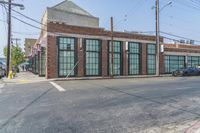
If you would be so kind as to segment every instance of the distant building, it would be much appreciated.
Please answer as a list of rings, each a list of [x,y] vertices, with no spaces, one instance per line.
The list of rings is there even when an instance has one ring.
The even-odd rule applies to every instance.
[[[162,53],[161,52],[160,61],[160,70],[162,74],[171,73],[171,72],[181,68],[188,67],[196,67],[200,65],[200,45],[196,45],[180,44],[164,44],[164,49]]]
[[[99,26],[99,18],[93,16],[89,13],[75,4],[71,1],[70,0],[66,0],[52,7],[47,7],[47,9],[43,17],[43,22],[59,22],[63,23],[67,25],[81,26],[85,27],[89,27],[98,28]]]
[[[26,38],[25,41],[24,48],[25,52],[25,56],[28,57],[31,53],[31,49],[35,44],[37,40],[38,39],[34,39]]]

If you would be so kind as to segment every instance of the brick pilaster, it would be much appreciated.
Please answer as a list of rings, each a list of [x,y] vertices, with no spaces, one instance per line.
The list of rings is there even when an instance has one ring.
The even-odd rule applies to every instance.
[[[108,41],[106,40],[102,40],[102,75],[103,77],[107,77],[108,75],[108,59],[109,61],[108,52]]]
[[[84,50],[83,46],[84,48],[83,42],[81,38],[77,38],[77,60],[78,62],[77,69],[78,67],[77,72],[77,76],[80,77],[84,77],[84,67],[85,69],[84,63],[85,53],[84,55]]]
[[[47,68],[46,73],[46,78],[48,79],[53,78],[57,78],[58,76],[57,71],[58,73],[58,70],[57,65],[58,67],[57,58],[57,41],[56,37],[52,36],[48,36],[47,39],[47,59],[46,70]]]
[[[147,73],[147,44],[143,43],[141,45],[141,73],[142,75],[146,75]]]

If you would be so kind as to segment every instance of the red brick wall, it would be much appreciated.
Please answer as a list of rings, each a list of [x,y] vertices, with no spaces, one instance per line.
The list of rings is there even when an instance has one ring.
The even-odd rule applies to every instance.
[[[165,69],[164,58],[164,54],[162,52],[160,55],[160,59],[159,63],[160,67],[160,74],[164,74]]]
[[[103,77],[107,77],[108,75],[108,57],[109,59],[108,54],[108,41],[106,40],[102,40],[102,75]]]
[[[164,51],[167,52],[165,51],[176,52],[180,52],[193,53],[200,53],[200,49],[187,49],[173,48],[165,48]]]
[[[84,27],[74,26],[62,24],[50,22],[49,24],[48,22],[48,32],[54,32],[69,33],[74,34],[89,35],[106,36],[110,36],[110,31],[106,31],[105,29],[101,28],[94,28]],[[114,37],[130,39],[146,40],[149,41],[155,41],[155,36],[145,35],[129,33],[121,32],[114,32]],[[163,38],[160,38],[161,42],[163,42]]]
[[[57,70],[57,47],[56,43],[57,45],[56,41],[57,43],[56,37],[50,36],[48,36],[47,41],[47,65],[46,64],[47,69],[46,78],[48,79],[52,78],[56,78],[58,77]]]
[[[84,47],[83,45],[83,40],[82,42],[80,38],[78,38],[77,41],[77,46],[78,44],[77,49],[77,55],[78,59],[77,57],[78,64],[77,75],[79,77],[83,77],[84,75],[84,65],[85,67],[84,60],[85,54],[84,50],[83,46]],[[82,49],[80,46],[82,45]],[[82,44],[80,44],[81,42]]]
[[[41,76],[41,53],[42,52],[38,51],[38,75]]]
[[[141,45],[141,64],[142,62],[141,67],[141,73],[142,75],[146,75],[147,73],[147,44],[143,43]]]
[[[123,75],[126,76],[128,75],[128,57],[126,49],[126,42],[123,42]]]
[[[199,46],[195,45],[190,45],[176,44],[164,44],[164,47],[167,48],[179,48],[192,49],[196,49],[200,50],[200,46],[198,45]]]
[[[84,27],[72,26],[61,24],[55,23],[57,24],[52,23],[48,23],[48,32],[56,32],[67,33],[76,34],[87,35],[106,36],[110,37],[110,32],[100,28],[90,28]],[[58,76],[57,72],[58,70],[57,65],[58,67],[57,54],[57,46],[56,41],[57,43],[56,37],[51,36],[47,36],[47,65],[46,78],[57,78]],[[84,65],[85,58],[84,60],[85,55],[83,50],[84,49],[80,50],[80,43],[84,42],[82,41],[80,42],[80,38],[77,38],[77,58],[79,62],[77,66],[77,76],[80,77],[84,77],[84,70],[85,64]],[[108,40],[102,40],[102,64],[101,73],[103,77],[105,77],[109,76],[108,73]],[[153,36],[148,36],[135,34],[131,34],[120,32],[115,32],[113,37],[132,39],[136,39],[150,41],[155,41],[155,37]],[[141,68],[141,74],[146,75],[147,73],[147,62],[146,57],[147,59],[146,50],[146,44],[144,43],[140,45],[142,45],[141,56],[141,63],[142,61]],[[125,42],[123,42],[123,76],[128,75],[128,59]],[[82,48],[83,46],[84,45],[82,43]]]

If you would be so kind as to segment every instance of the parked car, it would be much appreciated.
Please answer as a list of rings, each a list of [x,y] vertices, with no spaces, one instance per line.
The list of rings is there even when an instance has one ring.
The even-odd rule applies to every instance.
[[[1,66],[0,68],[0,78],[2,78],[6,76],[6,73],[5,68],[4,70]]]
[[[195,68],[189,67],[191,68],[182,68],[178,70],[172,72],[172,75],[175,76],[196,76],[200,75],[200,69],[199,68]]]

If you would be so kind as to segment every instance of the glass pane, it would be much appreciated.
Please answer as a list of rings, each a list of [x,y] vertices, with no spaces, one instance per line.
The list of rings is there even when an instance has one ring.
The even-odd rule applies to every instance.
[[[128,48],[129,52],[130,53],[139,53],[139,43],[135,43],[131,42],[129,44],[129,50]]]
[[[171,73],[171,72],[179,69],[184,67],[185,63],[185,57],[183,56],[175,56],[171,55],[169,56],[165,56],[165,73]]]
[[[147,53],[150,54],[156,54],[156,45],[154,44],[148,44],[147,47]]]
[[[98,76],[100,73],[99,67],[100,57],[100,52],[99,54],[100,49],[100,45],[99,40],[88,40],[87,38],[86,43],[86,65],[85,63],[86,75],[89,76]]]
[[[132,75],[138,75],[139,73],[139,54],[129,54],[129,74]]]
[[[59,76],[68,76],[66,75],[70,74],[70,76],[74,76],[75,72],[74,71],[75,59],[74,61],[75,55],[75,40],[74,38],[60,37],[59,42]]]

